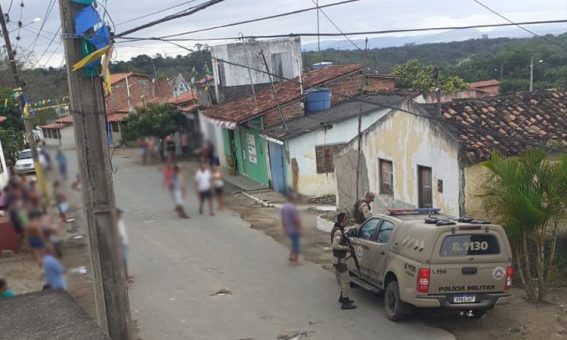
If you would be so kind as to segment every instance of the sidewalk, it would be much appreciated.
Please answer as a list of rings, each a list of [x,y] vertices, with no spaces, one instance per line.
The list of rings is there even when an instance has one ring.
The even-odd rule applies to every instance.
[[[286,199],[284,195],[278,192],[276,192],[244,176],[240,175],[232,176],[225,173],[225,181],[234,187],[249,199],[265,207],[270,207],[281,208],[286,201]],[[316,204],[298,204],[300,210],[334,211],[337,209],[334,205]]]

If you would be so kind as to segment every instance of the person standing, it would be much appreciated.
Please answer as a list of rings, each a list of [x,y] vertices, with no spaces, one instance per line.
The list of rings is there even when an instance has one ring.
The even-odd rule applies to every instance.
[[[339,303],[341,303],[341,309],[345,310],[358,308],[355,306],[350,298],[350,274],[347,265],[347,254],[353,250],[347,245],[347,237],[344,229],[347,223],[348,215],[344,212],[338,214],[336,222],[331,232],[332,248],[333,257],[332,258],[332,263],[335,269],[336,276],[339,286],[340,292]]]
[[[69,209],[69,205],[66,199],[66,194],[65,196],[64,190],[59,181],[55,181],[54,184],[54,193],[55,199],[59,212],[60,217],[63,222],[67,222],[66,213],[67,213]]]
[[[295,194],[288,194],[287,201],[283,206],[281,210],[281,216],[284,233],[289,237],[291,244],[289,259],[289,261],[296,265],[300,264],[299,260],[300,250],[300,239],[302,232],[302,225],[299,211],[296,206],[296,202],[297,200]]]
[[[67,163],[66,158],[64,154],[61,149],[58,149],[56,155],[56,159],[58,166],[59,173],[62,179],[65,181],[67,180]]]
[[[125,224],[123,216],[123,212],[121,209],[117,209],[117,223],[118,233],[120,241],[121,250],[121,254],[125,271],[126,279],[128,283],[133,282],[133,277],[129,276],[128,267],[129,243]]]
[[[65,273],[66,271],[64,267],[57,258],[53,255],[53,251],[51,247],[46,247],[44,250],[43,262],[44,278],[45,276],[46,286],[52,289],[67,289],[67,283],[65,277]]]
[[[375,200],[375,194],[371,192],[367,192],[364,197],[363,197],[356,202],[353,208],[353,216],[356,224],[361,224],[367,219],[372,216],[370,204]]]
[[[44,235],[43,225],[41,220],[43,215],[41,211],[37,210],[34,210],[30,212],[27,223],[25,223],[25,233],[28,244],[33,253],[36,260],[37,265],[41,268],[42,264],[42,253],[46,246],[46,241]]]
[[[199,169],[195,175],[195,180],[199,197],[199,213],[203,215],[203,205],[205,201],[208,201],[209,209],[210,216],[214,216],[213,209],[211,185],[212,178],[210,170],[208,168],[206,163],[202,162]]]
[[[173,176],[171,182],[172,189],[171,190],[174,200],[176,206],[175,210],[180,218],[188,219],[190,217],[186,213],[184,207],[184,198],[186,193],[183,176],[181,170],[180,166],[176,164],[173,168]]]
[[[222,172],[219,166],[215,166],[214,168],[213,166],[212,180],[212,184],[214,191],[214,193],[218,203],[219,210],[223,210],[224,206],[224,177]]]

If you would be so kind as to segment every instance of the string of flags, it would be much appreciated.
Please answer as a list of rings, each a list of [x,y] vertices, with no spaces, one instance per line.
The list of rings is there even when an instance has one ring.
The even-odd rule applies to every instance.
[[[93,0],[68,0],[84,6],[77,14],[75,18],[75,30],[74,35],[81,38],[82,50],[82,54],[83,58],[72,66],[72,72],[81,71],[83,76],[88,77],[94,77],[101,76],[104,81],[104,89],[108,95],[111,91],[109,64],[113,49],[113,43],[109,26],[102,20],[97,8],[97,3]]]

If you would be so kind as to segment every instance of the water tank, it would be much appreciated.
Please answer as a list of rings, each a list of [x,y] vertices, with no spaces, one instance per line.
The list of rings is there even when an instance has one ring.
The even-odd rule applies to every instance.
[[[320,62],[312,65],[312,66],[314,70],[318,70],[329,66],[331,66],[334,64],[331,62]]]
[[[310,89],[305,92],[305,113],[311,113],[323,111],[330,109],[331,107],[332,91],[328,88],[318,88],[314,89]]]

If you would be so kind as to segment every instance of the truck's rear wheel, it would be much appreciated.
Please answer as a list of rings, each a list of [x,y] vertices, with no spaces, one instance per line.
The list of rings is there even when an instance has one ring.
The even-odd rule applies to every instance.
[[[410,305],[402,301],[400,297],[398,282],[394,280],[389,283],[386,288],[384,295],[384,301],[386,314],[389,319],[393,321],[400,321],[404,319],[411,314],[412,309]]]

